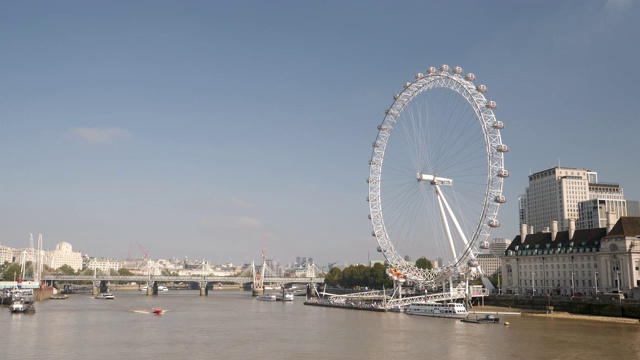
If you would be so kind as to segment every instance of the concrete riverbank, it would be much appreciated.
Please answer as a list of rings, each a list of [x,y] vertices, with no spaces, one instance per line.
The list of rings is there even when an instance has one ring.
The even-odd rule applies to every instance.
[[[490,306],[476,306],[469,310],[469,314],[488,314],[511,315],[516,315],[518,314],[524,317],[538,317],[564,319],[578,320],[604,322],[625,324],[640,325],[640,320],[631,318],[604,316],[581,314],[575,314],[567,312],[557,311],[541,311],[529,309],[524,309],[508,307]]]

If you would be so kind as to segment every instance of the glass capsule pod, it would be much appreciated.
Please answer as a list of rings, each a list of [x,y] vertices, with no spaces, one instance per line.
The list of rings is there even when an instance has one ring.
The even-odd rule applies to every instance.
[[[502,195],[499,195],[494,198],[494,200],[495,202],[501,204],[506,203],[507,201],[506,197]]]
[[[509,151],[508,146],[504,144],[500,144],[496,146],[496,149],[497,151],[505,153]]]

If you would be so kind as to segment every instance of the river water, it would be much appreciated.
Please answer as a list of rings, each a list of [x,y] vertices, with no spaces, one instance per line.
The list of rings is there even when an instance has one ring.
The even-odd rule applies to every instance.
[[[37,303],[37,314],[11,314],[6,307],[0,308],[0,359],[294,359],[512,359],[516,358],[531,359],[640,359],[640,325],[634,325],[563,319],[538,318],[500,315],[501,321],[506,320],[511,325],[469,324],[455,320],[413,316],[399,313],[382,313],[307,306],[303,304],[304,298],[297,297],[293,302],[263,302],[251,297],[250,292],[222,290],[209,292],[209,296],[199,296],[199,291],[168,291],[153,297],[139,291],[117,292],[115,300],[99,300],[87,295],[72,295],[66,300],[49,300]],[[149,312],[157,306],[168,311],[162,315],[154,315]]]

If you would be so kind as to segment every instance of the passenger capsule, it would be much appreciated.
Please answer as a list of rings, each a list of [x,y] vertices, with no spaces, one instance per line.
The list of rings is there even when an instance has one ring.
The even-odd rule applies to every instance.
[[[481,242],[479,247],[482,249],[489,249],[490,247],[490,245],[488,241],[483,241]]]
[[[502,195],[499,195],[494,198],[494,200],[495,202],[501,204],[506,203],[507,201],[506,197]]]
[[[485,106],[487,108],[492,109],[496,109],[497,107],[497,103],[494,101],[488,101]]]
[[[488,88],[484,85],[478,85],[476,88],[477,91],[481,93],[483,93],[487,92]]]
[[[489,226],[495,228],[499,227],[500,226],[500,222],[496,219],[491,219],[488,223]]]
[[[474,259],[467,261],[467,265],[470,267],[474,267],[474,268],[479,266],[479,264],[477,260],[472,260]]]
[[[435,74],[437,71],[438,70],[434,67],[430,67],[427,69],[427,73],[430,74]]]
[[[388,129],[389,128],[385,125],[380,125],[376,128],[379,130],[380,130],[384,131]]]
[[[503,144],[500,144],[496,146],[496,150],[499,152],[501,152],[505,153],[509,151],[508,146]]]
[[[497,174],[498,177],[505,178],[509,177],[510,174],[509,173],[506,169],[502,169],[498,171]]]
[[[476,80],[476,76],[472,73],[468,73],[467,75],[466,73],[465,80],[470,81],[474,81]]]
[[[370,200],[369,196],[368,198],[367,196],[366,201],[369,202]]]
[[[415,76],[416,79],[420,79],[424,77],[424,74],[420,73],[417,73]]]
[[[411,86],[411,84],[412,83],[408,82],[404,84],[404,88],[407,88]]]
[[[377,252],[382,252],[382,249],[379,245],[377,248]]]
[[[459,66],[457,66],[453,68],[452,72],[455,74],[459,74],[463,73],[463,69]]]
[[[373,230],[371,234],[374,238],[376,235],[374,231]]]
[[[368,219],[370,219],[371,221],[372,216],[371,218],[371,214],[368,214]]]
[[[495,121],[492,126],[494,127],[492,128],[499,129],[503,129],[504,127],[504,123],[501,121]]]
[[[393,96],[393,99],[396,100],[401,96],[398,94],[397,94]]]
[[[449,66],[445,64],[441,65],[440,69],[442,72],[446,72],[449,71]]]

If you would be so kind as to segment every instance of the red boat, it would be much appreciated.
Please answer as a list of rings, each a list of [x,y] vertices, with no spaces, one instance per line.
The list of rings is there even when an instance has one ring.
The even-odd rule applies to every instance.
[[[152,313],[159,315],[163,313],[163,310],[159,307],[157,307],[152,309]]]

